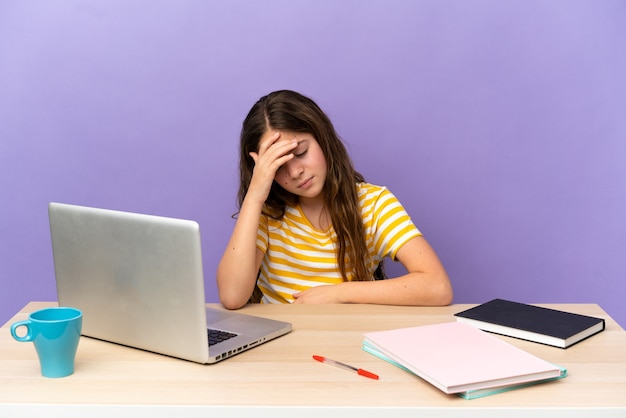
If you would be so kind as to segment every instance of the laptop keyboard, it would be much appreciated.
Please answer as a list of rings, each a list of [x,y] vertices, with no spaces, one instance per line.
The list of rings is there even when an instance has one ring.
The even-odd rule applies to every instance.
[[[221,330],[215,329],[208,329],[209,346],[211,346],[237,336],[237,334]]]

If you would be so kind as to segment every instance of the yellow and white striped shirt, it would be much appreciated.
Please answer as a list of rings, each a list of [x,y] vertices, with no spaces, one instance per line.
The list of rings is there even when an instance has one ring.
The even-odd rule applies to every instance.
[[[337,263],[335,243],[336,235],[332,226],[325,231],[315,230],[298,205],[294,207],[287,206],[283,219],[277,221],[262,214],[257,237],[257,248],[265,254],[262,262],[258,281],[258,285],[263,294],[261,303],[291,303],[294,299],[292,294],[319,285],[341,283],[343,280]],[[421,235],[398,200],[387,188],[366,183],[357,183],[359,203],[364,224],[366,241],[371,260],[369,268],[371,276],[382,259],[387,256],[394,259],[398,250],[411,239]]]

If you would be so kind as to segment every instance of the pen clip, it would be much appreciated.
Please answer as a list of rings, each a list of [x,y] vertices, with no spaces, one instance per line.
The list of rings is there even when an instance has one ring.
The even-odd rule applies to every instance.
[[[363,369],[359,368],[357,371],[358,374],[372,379],[378,380],[379,378],[379,376],[373,373]]]

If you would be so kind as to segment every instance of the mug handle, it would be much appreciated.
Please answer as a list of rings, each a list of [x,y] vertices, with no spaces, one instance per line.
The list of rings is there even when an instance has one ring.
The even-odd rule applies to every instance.
[[[20,321],[12,324],[11,327],[11,334],[15,340],[22,342],[27,342],[32,341],[32,337],[31,326],[30,328],[31,321],[29,320],[23,320],[25,321]],[[21,337],[17,335],[16,331],[18,327],[23,326],[27,328],[27,333],[25,336]]]

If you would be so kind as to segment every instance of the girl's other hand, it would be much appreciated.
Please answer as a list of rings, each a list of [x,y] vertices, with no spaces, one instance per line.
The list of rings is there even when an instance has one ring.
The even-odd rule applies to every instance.
[[[330,304],[343,303],[339,298],[339,291],[342,284],[337,284],[333,285],[324,285],[313,287],[301,292],[293,293],[294,303],[299,304]]]

